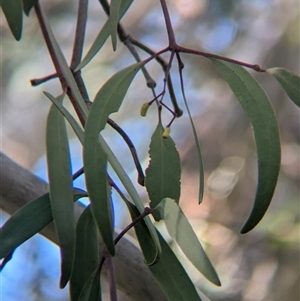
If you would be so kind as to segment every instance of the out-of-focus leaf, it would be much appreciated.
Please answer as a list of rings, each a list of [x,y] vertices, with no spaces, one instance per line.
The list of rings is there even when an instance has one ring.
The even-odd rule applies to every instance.
[[[201,299],[197,292],[193,283],[177,258],[169,246],[160,234],[158,233],[162,249],[162,253],[158,261],[153,265],[149,266],[149,268],[168,300],[175,301],[201,301]]]
[[[245,112],[249,118],[254,132],[258,158],[258,184],[253,209],[247,221],[240,232],[245,233],[251,230],[257,225],[264,215],[272,199],[277,182],[280,165],[280,158],[281,154],[279,132],[274,110],[267,96],[256,80],[242,67],[238,65],[223,61],[212,59],[212,61],[222,74],[241,104]]]
[[[100,50],[109,36],[110,34],[110,20],[108,19],[100,31],[94,42],[86,55],[79,65],[75,68],[75,72],[85,67],[93,58]],[[119,10],[119,19],[121,19],[130,6],[133,1],[134,0],[122,0],[121,3]]]
[[[74,261],[72,274],[70,280],[70,293],[72,301],[78,301],[81,292],[85,284],[93,273],[99,263],[99,243],[97,237],[98,231],[93,217],[89,205],[84,211],[81,215],[77,223],[76,230],[76,244]],[[92,290],[90,296],[90,300],[99,300],[99,289],[97,290]],[[100,288],[100,282],[99,285]]]
[[[109,115],[118,110],[129,87],[133,79],[143,64],[137,63],[126,68],[113,75],[101,88],[97,94],[91,107],[87,120],[85,128],[84,145],[83,155],[86,183],[89,196],[92,203],[92,211],[102,236],[104,242],[111,255],[115,254],[113,238],[113,232],[110,215],[110,203],[107,180],[107,155],[99,143],[99,133],[105,126]]]
[[[79,297],[78,301],[101,301],[102,299],[101,295],[100,276],[100,271],[98,267],[97,267],[90,276],[86,282],[83,288]]]
[[[109,22],[110,20],[110,30],[112,42],[113,49],[114,51],[116,50],[117,42],[117,28],[119,20],[119,15],[120,7],[122,0],[111,0],[110,11]]]
[[[275,67],[273,68],[267,69],[268,73],[274,76],[281,85],[288,95],[291,100],[299,107],[300,107],[300,77],[294,74],[288,70],[284,68]]]
[[[170,235],[178,244],[183,252],[186,256],[191,262],[207,279],[216,285],[220,286],[221,284],[217,274],[206,254],[197,237],[187,219],[175,200],[168,198],[164,198],[158,205],[155,209],[159,211],[162,218],[165,222],[167,228]]]
[[[164,139],[163,136],[164,129],[160,122],[157,126],[155,131],[152,136],[149,150],[150,160],[149,166],[146,170],[146,174],[145,185],[147,189],[150,200],[150,207],[152,208],[156,207],[163,198],[169,197],[179,202],[180,194],[180,184],[181,170],[179,154],[171,137]]]
[[[1,4],[2,9],[5,16],[8,24],[13,35],[16,40],[19,41],[21,37],[22,33],[23,13],[22,8],[22,0],[1,0],[0,4]]]
[[[24,13],[28,16],[31,9],[35,4],[35,3],[39,1],[37,0],[22,0],[23,2],[23,9]]]
[[[5,257],[16,249],[20,245],[31,237],[36,234],[49,224],[53,220],[50,203],[49,193],[47,193],[25,205],[15,212],[15,214],[10,217],[0,229],[1,244],[0,253],[0,257],[1,259]],[[73,201],[76,201],[81,198],[87,196],[83,190],[75,189],[73,191]]]
[[[72,178],[70,155],[68,139],[64,117],[56,107],[52,105],[47,119],[46,140],[47,162],[49,181],[49,190],[52,214],[59,241],[61,256],[61,273],[60,286],[63,287],[67,284],[71,274],[75,247],[75,237],[74,218]]]
[[[84,138],[84,133],[82,129],[75,119],[62,104],[59,100],[49,93],[44,91],[45,96],[46,95],[65,117],[71,126],[81,143],[82,144],[83,144]]]

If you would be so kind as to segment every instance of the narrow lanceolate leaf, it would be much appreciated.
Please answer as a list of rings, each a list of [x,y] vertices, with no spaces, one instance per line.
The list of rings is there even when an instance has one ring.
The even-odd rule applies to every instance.
[[[300,107],[300,77],[294,74],[288,70],[283,68],[276,67],[274,68],[267,69],[267,72],[275,77],[281,85],[288,95],[291,100],[299,107]]]
[[[75,119],[69,112],[62,104],[59,100],[49,93],[48,92],[44,92],[44,93],[52,102],[57,108],[65,117],[74,131],[78,138],[81,143],[82,144],[83,144],[84,138],[84,134],[83,130],[80,125],[79,125]]]
[[[143,64],[137,63],[126,68],[113,75],[102,87],[97,94],[91,107],[86,124],[85,130],[83,155],[86,183],[89,196],[92,203],[92,210],[104,242],[111,255],[115,254],[113,238],[113,233],[110,210],[110,202],[107,180],[107,156],[99,142],[99,133],[105,126],[109,115],[118,110],[129,87],[134,77]],[[94,210],[95,206],[102,209]]]
[[[245,233],[251,230],[257,225],[264,215],[272,199],[276,185],[279,172],[281,154],[279,132],[274,110],[266,94],[254,78],[241,66],[226,62],[213,59],[212,60],[215,65],[222,74],[234,93],[237,97],[250,120],[254,132],[258,158],[258,182],[254,205],[251,213],[247,221],[241,231],[241,233]]]
[[[116,50],[117,42],[117,28],[119,20],[119,15],[120,7],[122,0],[111,0],[110,11],[109,22],[110,20],[110,29],[112,41],[113,50],[115,51]]]
[[[28,16],[31,9],[38,0],[23,0],[23,10],[27,16]]]
[[[176,241],[183,252],[186,256],[197,269],[210,281],[216,285],[221,285],[219,278],[208,258],[196,235],[184,214],[178,205],[175,200],[168,198],[164,198],[155,209],[159,211],[160,215],[165,222],[166,226],[171,237]]]
[[[77,223],[76,230],[76,245],[74,262],[72,274],[70,280],[70,292],[72,301],[78,301],[82,290],[85,284],[93,273],[99,263],[99,243],[97,237],[98,233],[96,225],[89,206],[84,210]],[[90,291],[90,300],[99,300],[99,289]],[[100,287],[100,283],[98,283],[98,287]]]
[[[180,180],[181,174],[180,157],[174,143],[170,136],[166,139],[163,138],[163,134],[164,130],[160,122],[152,136],[149,150],[150,162],[146,172],[145,186],[146,186],[150,200],[150,207],[152,208],[156,207],[163,198],[169,197],[179,202],[180,194]]]
[[[7,22],[14,37],[17,41],[20,40],[22,33],[23,12],[22,9],[23,9],[22,4],[22,0],[1,0],[0,4],[1,4],[2,9],[7,21]]]
[[[56,107],[52,105],[48,116],[46,136],[47,159],[49,182],[49,188],[51,207],[60,247],[61,257],[61,273],[60,286],[63,287],[67,284],[71,274],[74,255],[75,243],[73,195],[71,165],[68,139],[64,117]]]
[[[86,55],[79,65],[76,67],[75,71],[77,71],[85,67],[94,57],[100,50],[108,38],[110,34],[110,20],[109,18],[100,31],[94,42]],[[119,10],[119,18],[120,20],[130,6],[132,4],[133,0],[122,0],[121,3]]]
[[[20,208],[16,213],[7,220],[5,224],[1,227],[0,232],[1,242],[0,255],[0,259],[5,257],[12,252],[19,246],[34,235],[41,231],[45,227],[53,220],[50,203],[49,193],[47,193]],[[86,193],[82,190],[74,189],[73,192],[73,201],[76,201],[82,197],[86,197]]]
[[[182,70],[181,68],[180,71],[181,89],[185,105],[187,110],[191,125],[194,138],[198,157],[199,173],[199,186],[198,201],[199,205],[202,202],[204,193],[204,172],[202,155],[199,141],[197,133],[192,117],[188,104],[185,94],[183,81]]]
[[[159,233],[158,233],[162,249],[162,253],[159,260],[153,265],[148,267],[164,293],[167,299],[173,301],[201,301],[201,299],[197,292],[195,287],[192,281],[179,261],[167,243]]]
[[[97,267],[90,276],[86,282],[82,290],[78,299],[78,301],[102,301],[101,292],[100,273],[102,271]]]

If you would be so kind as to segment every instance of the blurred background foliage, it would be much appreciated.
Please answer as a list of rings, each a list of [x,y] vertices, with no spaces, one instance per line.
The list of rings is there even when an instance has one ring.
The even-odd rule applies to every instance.
[[[179,250],[175,250],[192,276],[197,287],[214,301],[288,301],[299,300],[299,231],[299,184],[300,180],[299,163],[300,151],[299,110],[287,97],[275,80],[266,74],[253,73],[267,92],[276,112],[281,133],[282,153],[281,171],[274,199],[263,221],[250,233],[240,236],[239,231],[249,213],[255,195],[256,179],[256,153],[253,134],[246,116],[227,85],[208,60],[196,56],[182,55],[185,64],[184,75],[186,93],[197,129],[203,154],[206,186],[204,200],[201,205],[197,205],[198,175],[196,150],[186,113],[172,125],[171,134],[176,143],[182,159],[182,190],[181,205],[204,245],[221,279],[222,287],[216,288],[201,277],[187,262]],[[209,0],[169,0],[168,4],[178,43],[186,47],[223,55],[250,63],[258,63],[264,68],[280,66],[299,74],[299,0],[293,0]],[[61,92],[58,80],[51,80],[37,87],[31,87],[29,80],[53,73],[54,69],[42,38],[33,10],[28,18],[24,18],[23,36],[20,42],[14,41],[1,12],[1,151],[23,166],[44,177],[46,173],[45,160],[45,122],[50,103],[41,92],[48,91],[55,96]],[[68,300],[68,291],[58,291],[58,249],[43,238],[34,237],[17,250],[12,260],[1,274],[2,296],[7,301],[21,300]],[[157,113],[153,105],[149,110],[146,119],[139,116],[141,104],[152,99],[151,91],[146,87],[143,77],[139,75],[133,83],[119,112],[111,117],[131,136],[145,169],[148,161],[147,151],[151,135],[156,125]],[[168,45],[163,15],[158,1],[142,0],[134,3],[122,21],[125,29],[135,38],[157,51]],[[117,52],[113,52],[109,40],[94,59],[82,72],[91,100],[110,75],[133,62],[133,58],[119,41]],[[66,56],[70,60],[74,35],[77,6],[77,1],[66,0],[40,1],[49,16],[55,34]],[[99,2],[90,0],[85,51],[87,51],[106,19]],[[121,138],[108,127],[104,135],[134,180],[136,176],[133,164],[128,151]],[[162,86],[163,75],[159,66],[154,62],[146,66],[157,83],[157,92]],[[81,149],[78,143],[72,140],[72,150],[75,164],[74,171],[80,166]],[[125,210],[119,203],[117,227],[122,227],[129,222]],[[183,107],[176,67],[173,63],[173,76],[175,89],[179,103]],[[171,116],[167,113],[163,115],[165,126],[169,121]],[[8,217],[2,212],[2,223]]]

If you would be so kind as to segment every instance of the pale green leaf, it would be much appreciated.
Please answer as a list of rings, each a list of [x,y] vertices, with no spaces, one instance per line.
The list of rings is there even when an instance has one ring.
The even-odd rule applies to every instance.
[[[117,42],[117,28],[119,20],[119,15],[120,7],[122,0],[111,0],[110,9],[109,22],[110,20],[110,30],[112,42],[113,49],[114,51],[116,50]]]
[[[52,105],[47,119],[46,140],[47,162],[49,181],[49,190],[52,213],[58,237],[61,254],[61,275],[60,286],[63,287],[67,284],[71,274],[75,247],[75,238],[73,196],[71,164],[68,139],[64,117],[54,105]]]
[[[300,107],[300,77],[294,74],[288,70],[284,68],[275,67],[275,68],[266,69],[268,73],[274,76],[281,85],[286,92],[290,99],[299,107]]]
[[[76,244],[74,261],[72,274],[70,280],[70,293],[72,301],[78,301],[81,292],[85,284],[94,271],[97,267],[99,263],[99,242],[97,237],[98,233],[96,225],[90,209],[90,204],[84,211],[81,215],[77,223],[76,230]],[[94,297],[91,295],[89,300],[98,300],[99,296],[99,291],[95,290],[97,291],[93,291]]]
[[[170,236],[175,240],[183,252],[186,256],[191,262],[207,279],[216,285],[221,285],[219,278],[199,241],[188,220],[183,213],[175,200],[168,198],[164,198],[158,205],[155,209],[159,211],[162,218],[164,220]]]
[[[169,197],[179,202],[180,194],[180,181],[181,173],[180,158],[174,142],[171,137],[164,139],[163,134],[164,130],[160,122],[157,126],[155,131],[152,136],[149,150],[150,160],[149,166],[146,170],[145,186],[146,186],[150,200],[150,207],[152,208],[156,207],[163,198]]]
[[[25,205],[15,212],[5,223],[0,230],[1,243],[0,254],[1,259],[5,257],[12,252],[16,248],[34,235],[36,234],[49,224],[53,220],[50,203],[49,193],[47,193]],[[85,192],[78,189],[73,189],[73,201],[76,201],[81,198],[87,196]]]
[[[143,64],[137,63],[122,70],[115,74],[101,87],[94,100],[89,113],[85,128],[84,145],[83,155],[86,183],[89,196],[92,203],[92,210],[104,242],[111,255],[114,255],[113,231],[110,216],[110,202],[107,180],[107,155],[99,143],[99,133],[105,126],[109,115],[118,110],[129,87],[133,79]],[[95,206],[99,209],[94,210]]]
[[[20,40],[22,34],[23,14],[22,0],[1,0],[0,4],[1,4],[2,9],[5,16],[10,29],[15,39],[18,41]]]
[[[92,45],[87,54],[86,54],[84,58],[79,65],[75,68],[75,72],[85,67],[93,58],[99,51],[102,47],[109,36],[110,34],[110,19],[108,19],[100,31]],[[128,9],[133,1],[134,0],[122,0],[121,3],[119,10],[119,19],[123,18],[122,17]]]
[[[276,118],[274,110],[266,94],[254,78],[242,67],[238,65],[223,61],[212,59],[215,65],[222,74],[241,104],[251,123],[254,132],[258,158],[258,182],[254,204],[250,216],[241,231],[243,233],[250,231],[257,225],[264,215],[272,199],[277,182],[279,171],[281,154],[279,132]]]

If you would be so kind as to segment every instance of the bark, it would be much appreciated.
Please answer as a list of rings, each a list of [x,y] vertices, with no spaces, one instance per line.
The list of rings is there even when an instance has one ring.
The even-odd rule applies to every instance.
[[[145,263],[143,257],[140,251],[133,243],[124,237],[118,244],[116,248],[116,255],[114,258],[114,262],[117,286],[130,300],[143,301],[153,300],[158,301],[166,300],[162,292]],[[0,208],[9,214],[12,215],[21,207],[32,200],[47,192],[47,183],[37,177],[27,170],[15,163],[4,154],[0,152]],[[53,222],[46,226],[40,233],[57,245],[57,238]],[[83,210],[81,206],[75,203],[76,220],[78,219]],[[105,273],[103,273],[105,278]]]

